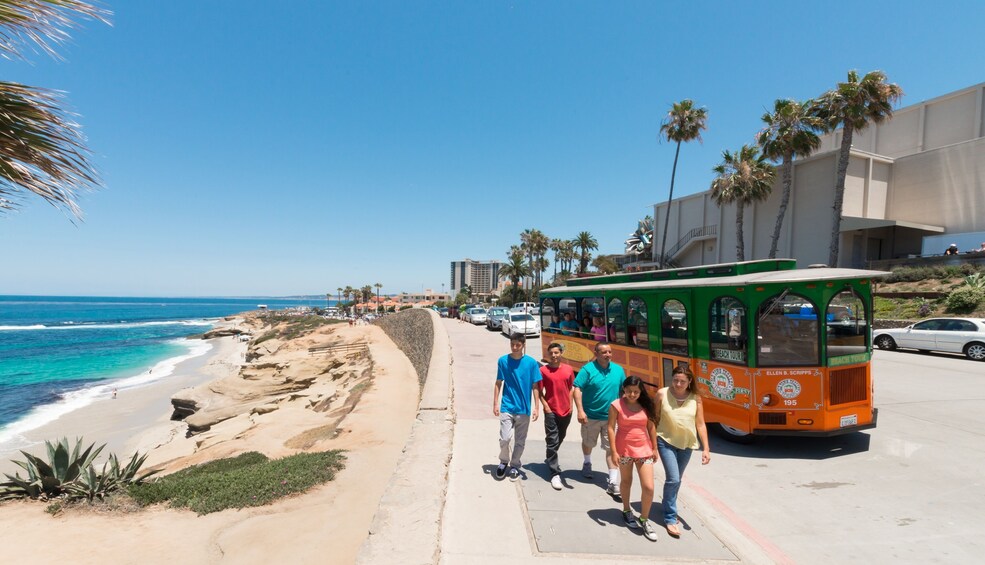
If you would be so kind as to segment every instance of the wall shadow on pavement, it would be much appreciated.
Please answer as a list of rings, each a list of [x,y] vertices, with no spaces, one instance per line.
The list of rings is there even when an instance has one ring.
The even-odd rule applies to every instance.
[[[731,442],[715,434],[710,442],[712,452],[730,456],[766,459],[824,460],[869,451],[871,436],[863,431],[849,434],[823,438],[809,437],[767,436],[757,437],[752,444],[739,444]],[[700,453],[694,454],[700,458]]]

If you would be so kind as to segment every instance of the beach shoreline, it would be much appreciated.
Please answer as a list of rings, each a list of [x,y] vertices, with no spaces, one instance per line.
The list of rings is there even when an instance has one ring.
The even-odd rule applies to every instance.
[[[154,445],[152,439],[184,425],[180,422],[172,422],[170,418],[172,411],[170,397],[181,390],[208,382],[239,370],[245,356],[246,344],[233,337],[222,337],[204,340],[211,347],[208,351],[177,363],[170,375],[136,386],[118,389],[115,399],[111,393],[112,383],[100,386],[106,389],[105,393],[90,403],[34,428],[20,433],[17,439],[0,448],[0,473],[13,473],[22,470],[10,460],[23,460],[22,450],[35,455],[45,455],[44,442],[67,437],[71,443],[79,436],[88,444],[107,445],[101,458],[113,452],[122,459],[137,450],[145,452]]]

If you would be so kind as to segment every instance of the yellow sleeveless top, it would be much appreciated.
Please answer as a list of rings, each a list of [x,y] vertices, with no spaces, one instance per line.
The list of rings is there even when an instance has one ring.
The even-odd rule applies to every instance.
[[[681,406],[677,406],[677,401],[667,387],[661,389],[664,393],[660,407],[660,417],[657,432],[658,437],[678,449],[700,449],[700,444],[697,437],[695,420],[697,409],[697,401],[693,393],[689,394]]]

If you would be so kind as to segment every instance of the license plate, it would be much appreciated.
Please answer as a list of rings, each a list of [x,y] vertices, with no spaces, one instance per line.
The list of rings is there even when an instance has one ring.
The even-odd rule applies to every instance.
[[[858,423],[856,414],[852,414],[854,415],[842,416],[840,419],[840,427],[845,427],[857,425]]]

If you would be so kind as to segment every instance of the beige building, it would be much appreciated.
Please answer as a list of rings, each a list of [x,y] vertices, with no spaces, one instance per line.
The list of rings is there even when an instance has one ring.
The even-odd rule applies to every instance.
[[[450,295],[455,296],[466,284],[470,287],[474,295],[489,295],[495,292],[500,283],[499,270],[503,263],[495,260],[483,261],[465,259],[461,261],[452,261],[450,275]]]
[[[985,236],[985,85],[984,83],[895,111],[892,119],[854,134],[843,206],[838,267],[865,267],[869,261],[942,253],[949,243],[956,242],[962,251],[978,248]],[[821,148],[811,157],[794,161],[791,199],[784,220],[777,256],[796,258],[800,266],[827,262],[838,154],[842,131],[823,135]],[[736,257],[735,205],[718,208],[707,191],[672,201],[667,242],[669,257],[682,266],[735,261]],[[780,173],[769,200],[746,207],[744,217],[745,259],[767,258],[782,191]],[[662,234],[667,202],[654,205],[655,234]],[[654,246],[654,261],[660,252],[658,244]]]
[[[437,292],[431,289],[426,289],[420,293],[401,293],[393,297],[395,301],[402,305],[424,303],[433,303],[439,301],[451,301],[451,295]]]

